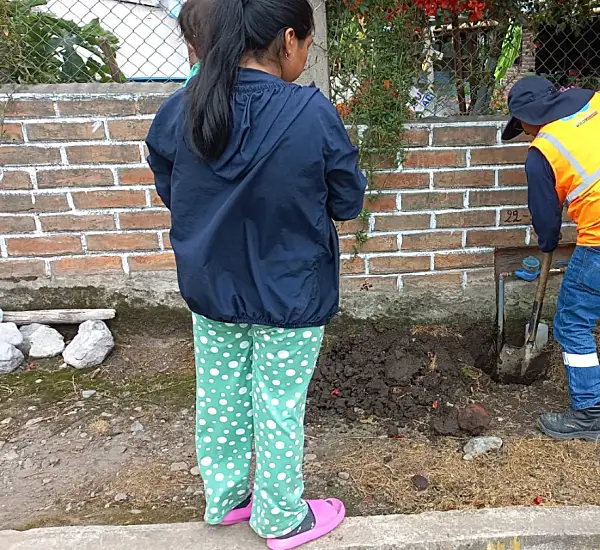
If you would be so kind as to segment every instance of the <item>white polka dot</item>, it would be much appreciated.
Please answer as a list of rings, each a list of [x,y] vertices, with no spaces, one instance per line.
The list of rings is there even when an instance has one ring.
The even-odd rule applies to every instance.
[[[304,337],[302,338],[310,338],[312,336],[312,332],[310,331],[305,331],[302,336]]]
[[[303,381],[304,380],[300,377],[296,379],[295,382],[297,384],[301,384]]]
[[[286,407],[291,408],[295,408],[295,401],[291,400],[288,400],[286,403]]]
[[[278,508],[273,508],[271,511],[271,512],[273,515],[277,515],[281,513],[281,510]],[[279,479],[279,476],[278,477]]]
[[[239,435],[243,435],[245,432],[246,431],[242,428],[240,428],[236,430],[236,434]]]
[[[280,473],[277,475],[277,479],[280,481],[281,481],[285,480],[287,476],[286,475],[285,473]]]
[[[264,334],[263,337],[265,341],[269,341],[270,340],[270,336],[268,334]]]
[[[218,353],[218,348],[213,346],[213,347],[210,348],[210,352],[213,353]]]
[[[251,452],[247,452],[246,454],[245,452],[245,457],[248,461],[249,460],[252,458],[252,454]]]
[[[201,388],[200,387],[197,391],[197,395],[202,398],[205,397],[205,391]]]
[[[287,458],[291,458],[293,455],[294,454],[293,451],[287,451],[285,454],[285,455]]]
[[[231,470],[235,468],[235,467],[234,463],[231,463],[231,462],[227,464],[226,468]]]
[[[279,400],[275,398],[274,397],[271,401],[271,405],[274,406],[278,406],[279,404]]]
[[[216,440],[220,443],[223,444],[227,442],[227,438],[224,437],[220,437]]]
[[[250,347],[250,343],[249,342],[244,340],[245,341],[240,342],[240,348],[242,349],[246,349]]]
[[[240,364],[236,361],[230,361],[229,363],[229,367],[232,368],[237,368],[239,365]]]
[[[210,436],[207,436],[203,438],[203,442],[206,443],[210,443],[212,441]]]
[[[276,449],[281,450],[285,448],[285,444],[282,442],[275,442],[277,443],[275,445]]]
[[[209,330],[208,333],[211,336],[216,336],[216,332],[213,330]]]
[[[211,465],[212,463],[212,459],[209,457],[204,457],[200,462],[201,466],[207,467]]]
[[[308,366],[308,361],[304,360],[299,364],[303,367],[304,367]]]
[[[215,481],[220,482],[224,480],[224,475],[221,473],[219,473],[215,475]]]
[[[200,342],[204,345],[208,344],[208,340],[205,336],[201,336],[200,338]]]
[[[209,372],[212,376],[218,376],[219,374],[219,370],[215,368],[211,368]]]
[[[292,369],[288,369],[287,371],[286,369],[286,375],[291,377],[296,375],[296,371]]]
[[[272,420],[267,420],[266,424],[268,428],[272,430],[276,429],[276,423]]]
[[[246,394],[248,390],[247,389],[246,387],[243,387],[239,389],[238,393],[241,395],[242,395]]]
[[[289,358],[289,352],[285,350],[282,350],[277,352],[277,354],[280,359],[285,359]]]
[[[212,415],[216,415],[217,413],[216,409],[211,407],[207,410],[208,414]]]
[[[267,352],[266,357],[271,360],[275,358],[275,357],[272,353],[268,353]]]
[[[242,338],[243,334],[241,333],[236,333],[235,336],[236,339]]]

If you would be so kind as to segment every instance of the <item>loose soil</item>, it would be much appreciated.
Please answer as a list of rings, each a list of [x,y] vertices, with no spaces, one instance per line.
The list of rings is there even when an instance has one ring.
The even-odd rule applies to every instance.
[[[351,514],[398,513],[514,505],[600,504],[600,447],[584,442],[556,443],[538,435],[534,422],[539,413],[568,405],[558,350],[553,348],[553,368],[548,378],[529,386],[502,386],[494,382],[484,370],[489,340],[484,330],[473,328],[462,331],[440,326],[397,328],[391,323],[357,323],[341,320],[328,330],[318,370],[311,385],[307,413],[305,473],[309,498],[331,495],[344,498]],[[122,322],[118,325],[116,350],[102,368],[83,371],[64,368],[58,360],[30,363],[23,372],[0,377],[0,528],[25,528],[44,525],[186,521],[202,519],[203,497],[201,478],[189,472],[195,464],[194,439],[194,365],[189,329],[178,324],[130,325]],[[481,431],[504,438],[503,450],[471,461],[463,460],[461,449],[471,432]],[[94,395],[84,400],[83,390],[96,390]]]

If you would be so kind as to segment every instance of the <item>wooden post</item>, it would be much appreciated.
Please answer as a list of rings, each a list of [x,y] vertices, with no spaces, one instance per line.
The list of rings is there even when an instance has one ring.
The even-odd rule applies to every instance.
[[[3,318],[3,322],[12,322],[18,325],[25,325],[34,323],[45,324],[78,324],[90,320],[109,320],[114,318],[116,314],[115,309],[73,309],[69,310],[49,310],[27,311],[16,312],[4,311]]]

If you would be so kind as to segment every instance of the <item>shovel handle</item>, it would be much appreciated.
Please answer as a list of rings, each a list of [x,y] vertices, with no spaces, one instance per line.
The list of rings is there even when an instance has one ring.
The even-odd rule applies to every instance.
[[[535,300],[533,304],[532,311],[530,319],[526,344],[533,344],[536,338],[538,326],[540,321],[541,312],[544,300],[545,293],[550,271],[552,265],[553,253],[544,253],[543,256],[541,266],[541,271],[536,290]]]

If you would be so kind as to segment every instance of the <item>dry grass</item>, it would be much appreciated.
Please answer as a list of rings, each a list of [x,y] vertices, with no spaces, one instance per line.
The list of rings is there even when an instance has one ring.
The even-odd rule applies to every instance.
[[[352,486],[365,501],[384,500],[397,512],[413,513],[431,510],[445,510],[511,506],[530,506],[538,496],[546,505],[600,505],[600,445],[577,441],[561,443],[540,438],[507,440],[501,452],[467,461],[463,460],[458,441],[448,440],[435,444],[420,444],[405,440],[380,440],[361,443],[354,452],[337,457],[323,467],[332,474],[343,471],[350,473]],[[416,474],[423,475],[429,479],[429,488],[422,492],[415,491],[411,479]]]
[[[445,325],[417,325],[411,329],[411,335],[414,336],[425,335],[436,338],[451,338],[461,339],[464,337],[460,333]]]

